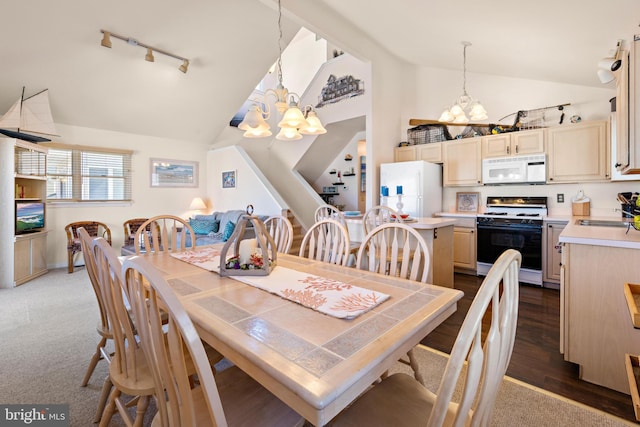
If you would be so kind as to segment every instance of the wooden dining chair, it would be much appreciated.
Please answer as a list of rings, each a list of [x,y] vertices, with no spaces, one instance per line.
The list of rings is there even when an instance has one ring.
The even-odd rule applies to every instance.
[[[135,234],[134,240],[141,243],[135,245],[135,249],[137,256],[143,252],[150,253],[173,252],[195,246],[195,234],[192,228],[187,221],[179,217],[171,215],[160,215],[151,218],[141,224]]]
[[[379,206],[375,206],[366,211],[362,219],[364,235],[366,236],[368,233],[376,227],[382,224],[392,222],[402,222],[402,221],[396,211],[389,207],[380,205]]]
[[[288,253],[291,248],[293,240],[293,227],[289,219],[281,215],[275,215],[266,219],[264,223],[268,233],[272,236],[276,244],[277,251],[283,253]]]
[[[124,261],[122,274],[126,281],[140,337],[140,343],[147,358],[148,364],[154,378],[158,409],[151,426],[179,427],[184,426],[225,426],[240,425],[269,427],[290,426],[301,426],[304,419],[236,366],[229,367],[214,375],[209,364],[200,338],[189,316],[174,292],[158,271],[142,257],[134,257]],[[187,357],[195,362],[198,381],[193,389],[186,369]],[[166,310],[169,323],[163,328],[161,317]]]
[[[468,311],[453,347],[440,384],[436,394],[431,392],[410,376],[400,373],[389,376],[371,388],[352,405],[336,417],[331,424],[335,427],[373,425],[406,426],[426,425],[430,427],[446,425],[455,426],[489,426],[498,391],[512,354],[517,323],[519,290],[518,275],[522,255],[514,249],[508,249],[495,262],[482,283]],[[452,401],[453,393],[459,380],[464,382],[462,396],[457,403]]]
[[[344,213],[334,206],[332,205],[326,204],[320,206],[316,209],[314,213],[314,217],[316,222],[320,221],[324,219],[333,219],[338,221],[346,227],[346,221],[345,223]]]
[[[92,249],[96,263],[97,276],[113,331],[114,353],[109,366],[108,384],[110,391],[108,400],[100,419],[100,427],[108,426],[116,409],[128,426],[141,426],[151,397],[155,391],[154,381],[137,338],[136,328],[128,310],[129,304],[125,299],[126,291],[122,277],[122,271],[121,264],[110,246],[104,238],[97,238],[92,241]],[[136,404],[136,415],[133,419],[127,408],[132,404]],[[133,400],[126,400],[125,395],[134,396]]]
[[[96,327],[100,340],[90,361],[81,385],[83,387],[87,386],[90,378],[100,360],[104,360],[109,364],[111,361],[111,355],[106,347],[107,341],[113,339],[113,334],[107,310],[100,286],[95,258],[92,248],[92,238],[84,228],[80,227],[77,231],[81,241],[83,255],[87,272],[98,304],[100,318]],[[98,402],[98,406],[94,422],[98,423],[105,406],[111,386],[108,376],[104,381],[101,395]]]
[[[300,247],[299,256],[325,262],[342,265],[347,265],[349,261],[350,249],[350,241],[348,232],[345,226],[335,219],[324,219],[315,223],[307,232],[304,237]]]
[[[381,274],[390,275],[426,283],[431,263],[431,257],[428,246],[421,235],[413,228],[405,224],[397,222],[386,222],[376,227],[367,234],[360,246],[356,260],[356,268],[367,270]],[[414,353],[413,348],[399,361],[408,365],[413,369],[414,377],[423,385],[424,379],[419,369]]]
[[[68,269],[68,273],[73,273],[74,269],[74,259],[76,254],[82,252],[82,247],[80,239],[77,232],[77,228],[84,227],[90,236],[95,237],[99,236],[105,238],[110,245],[112,244],[111,237],[111,230],[106,224],[96,221],[78,221],[66,225],[65,230],[67,237]]]
[[[431,255],[424,239],[417,230],[403,223],[393,222],[380,224],[367,234],[360,246],[356,260],[356,267],[383,274],[395,276],[407,279],[420,281],[426,284],[431,262]]]

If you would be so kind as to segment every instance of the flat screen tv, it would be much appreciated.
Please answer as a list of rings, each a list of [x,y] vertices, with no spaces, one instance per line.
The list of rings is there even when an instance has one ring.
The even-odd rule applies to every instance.
[[[40,201],[16,201],[15,214],[16,212],[15,221],[15,234],[22,234],[44,230],[45,226],[45,203]]]

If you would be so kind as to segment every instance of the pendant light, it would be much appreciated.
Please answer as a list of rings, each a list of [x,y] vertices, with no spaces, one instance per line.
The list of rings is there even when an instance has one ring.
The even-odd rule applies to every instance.
[[[276,65],[278,84],[275,89],[268,89],[264,94],[264,102],[254,101],[238,128],[245,131],[244,136],[250,138],[266,137],[271,135],[270,126],[267,122],[270,116],[270,108],[267,99],[268,95],[272,95],[276,98],[274,104],[278,113],[284,115],[278,125],[281,129],[275,139],[284,140],[300,140],[303,134],[315,135],[327,133],[311,105],[305,106],[304,111],[299,108],[300,96],[295,93],[290,93],[283,84],[282,71],[282,27],[281,20],[282,16],[281,1],[278,0],[278,24],[279,36],[278,43],[279,53]]]
[[[463,45],[463,93],[450,108],[445,110],[438,120],[442,122],[464,123],[468,123],[469,119],[466,114],[468,112],[472,120],[475,121],[486,120],[488,117],[486,111],[480,102],[472,98],[466,91],[466,50],[468,46],[472,46],[470,42],[464,41],[460,43]]]

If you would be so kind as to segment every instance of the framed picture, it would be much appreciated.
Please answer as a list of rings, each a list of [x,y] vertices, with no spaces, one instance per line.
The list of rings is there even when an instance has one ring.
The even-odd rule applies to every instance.
[[[456,210],[460,212],[478,212],[479,200],[479,192],[456,192],[456,199],[457,203],[456,206]]]
[[[150,177],[151,187],[198,187],[198,162],[163,159],[152,159],[150,161]]]
[[[227,172],[222,172],[222,188],[235,188],[236,186],[236,171],[225,171]]]

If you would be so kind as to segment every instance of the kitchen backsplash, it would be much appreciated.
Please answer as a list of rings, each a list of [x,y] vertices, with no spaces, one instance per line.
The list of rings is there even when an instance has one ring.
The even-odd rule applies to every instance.
[[[451,212],[456,211],[456,192],[480,192],[480,198],[479,210],[483,212],[486,207],[486,200],[488,196],[547,196],[548,216],[570,216],[572,212],[571,200],[581,189],[591,200],[591,207],[590,212],[591,216],[614,217],[621,216],[620,212],[615,210],[622,208],[617,199],[617,194],[621,192],[640,192],[640,175],[638,175],[639,181],[611,182],[603,183],[560,184],[544,185],[513,185],[466,187],[444,187],[443,192],[443,210]],[[564,194],[564,203],[557,203],[557,194]]]

